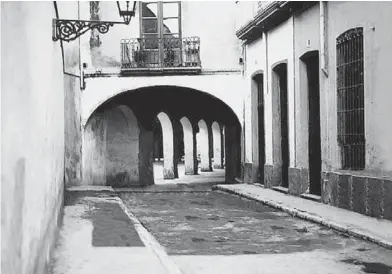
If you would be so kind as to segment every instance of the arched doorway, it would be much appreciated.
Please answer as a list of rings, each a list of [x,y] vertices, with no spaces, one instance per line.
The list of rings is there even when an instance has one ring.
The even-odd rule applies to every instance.
[[[254,170],[255,174],[253,179],[259,183],[264,184],[264,166],[266,161],[265,150],[265,130],[264,107],[264,76],[262,72],[259,72],[252,76],[252,140],[253,154],[252,156],[254,165],[256,170]]]
[[[272,81],[273,89],[272,91],[273,101],[273,159],[275,168],[279,176],[278,181],[275,183],[287,188],[289,183],[289,166],[290,162],[289,155],[289,129],[288,106],[288,83],[287,62],[277,64],[273,68],[273,74]]]
[[[306,69],[307,83],[308,109],[308,154],[309,176],[309,190],[311,194],[317,195],[321,195],[321,170],[322,166],[321,149],[321,139],[320,116],[320,100],[319,77],[319,55],[318,51],[312,51],[306,53],[300,58],[305,65]]]

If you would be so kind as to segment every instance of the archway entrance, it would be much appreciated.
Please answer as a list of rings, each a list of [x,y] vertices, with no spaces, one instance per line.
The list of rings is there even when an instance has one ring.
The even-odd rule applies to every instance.
[[[275,97],[274,103],[275,107],[274,114],[274,118],[276,127],[274,127],[274,152],[275,156],[274,163],[277,169],[280,169],[281,178],[280,179],[280,185],[284,187],[288,188],[289,160],[289,140],[288,107],[287,76],[287,63],[282,63],[277,65],[273,68],[274,76],[273,74],[274,99]]]
[[[240,141],[241,128],[237,117],[230,108],[218,99],[202,92],[178,87],[161,87],[146,88],[125,92],[114,97],[104,103],[92,114],[87,123],[87,128],[97,115],[103,115],[103,119],[107,119],[107,110],[115,108],[120,104],[128,107],[134,114],[138,118],[131,122],[131,126],[136,125],[140,128],[137,142],[139,151],[132,155],[137,161],[139,176],[140,185],[149,185],[154,183],[154,174],[161,180],[180,180],[188,176],[197,176],[197,138],[202,140],[198,145],[205,148],[200,150],[200,166],[203,174],[198,178],[212,176],[216,173],[212,165],[212,158],[216,164],[215,170],[223,168],[222,159],[222,127],[225,127],[225,158],[226,169],[220,171],[221,181],[233,182],[240,170]],[[95,149],[107,152],[107,139],[97,143]],[[113,127],[112,131],[117,127],[119,132],[124,131],[125,123]],[[121,157],[122,150],[116,150],[114,157]],[[153,162],[161,164],[161,170],[156,170]],[[108,184],[107,180],[103,179],[101,184]]]
[[[265,154],[265,142],[264,107],[264,78],[262,72],[253,76],[252,81],[252,124],[254,125],[252,129],[253,139],[252,137],[253,151],[253,161],[257,169],[255,170],[257,173],[254,179],[259,183],[264,184],[264,176]]]

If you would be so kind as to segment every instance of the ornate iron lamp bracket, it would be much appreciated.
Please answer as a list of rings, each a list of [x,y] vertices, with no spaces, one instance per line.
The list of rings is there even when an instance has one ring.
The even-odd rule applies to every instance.
[[[110,27],[114,26],[114,24],[127,24],[124,22],[100,21],[75,20],[60,19],[53,19],[53,28],[52,41],[56,41],[60,40],[69,42],[74,40],[85,33],[89,30],[93,29],[97,29],[101,34],[107,33]]]

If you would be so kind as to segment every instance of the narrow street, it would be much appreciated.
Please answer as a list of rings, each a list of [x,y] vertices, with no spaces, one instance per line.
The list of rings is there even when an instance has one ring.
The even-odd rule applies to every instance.
[[[384,273],[388,274],[392,272],[392,251],[377,246],[345,235],[315,224],[295,218],[283,212],[271,208],[254,201],[243,199],[233,195],[207,190],[205,185],[190,185],[186,192],[165,192],[123,193],[119,194],[127,207],[154,236],[165,249],[172,260],[186,273]]]
[[[147,188],[115,189],[110,192],[104,190],[88,191],[67,191],[64,214],[64,221],[54,256],[51,263],[51,274],[77,273],[252,273],[373,273],[392,274],[392,251],[379,246],[295,217],[274,208],[234,195],[211,189],[216,183],[207,182],[207,173],[202,174],[192,182],[179,179],[175,182],[158,184]],[[219,174],[215,174],[216,178],[220,178]]]

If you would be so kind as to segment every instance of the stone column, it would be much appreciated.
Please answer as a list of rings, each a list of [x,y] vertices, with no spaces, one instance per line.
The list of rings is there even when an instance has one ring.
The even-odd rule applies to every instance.
[[[153,166],[153,130],[146,130],[144,127],[140,126],[139,137],[139,182],[140,186],[146,186],[155,184],[154,183]]]
[[[197,174],[197,170],[195,168],[195,158],[196,154],[194,150],[194,133],[193,128],[188,118],[184,117],[180,119],[183,129],[184,142],[185,164],[185,173],[186,175],[190,175]]]
[[[175,179],[174,160],[174,139],[173,128],[172,124],[168,115],[162,112],[158,114],[158,118],[161,124],[163,137],[163,155],[164,159],[163,174],[164,179]]]
[[[89,120],[84,129],[83,136],[83,144],[82,148],[83,152],[82,154],[83,160],[83,178],[82,185],[106,185],[105,163],[106,153],[106,119],[104,115],[95,113]]]
[[[213,168],[220,169],[224,168],[223,167],[222,159],[221,146],[221,132],[220,125],[216,122],[215,121],[212,125],[213,141],[214,159],[214,163]]]
[[[209,147],[209,135],[207,125],[205,121],[204,120],[200,120],[198,124],[199,126],[199,132],[197,140],[199,149],[198,153],[200,153],[201,163],[201,171],[207,172],[212,170],[211,167],[211,163]]]

